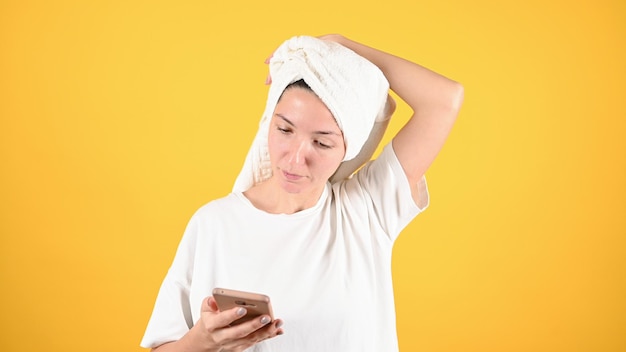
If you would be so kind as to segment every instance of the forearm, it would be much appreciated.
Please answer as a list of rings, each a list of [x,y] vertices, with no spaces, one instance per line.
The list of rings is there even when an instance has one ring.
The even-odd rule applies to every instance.
[[[393,139],[393,148],[412,187],[412,193],[417,204],[420,198],[417,185],[420,179],[431,164],[443,145],[457,117],[463,98],[463,89],[460,84],[417,64],[391,54],[361,44],[339,35],[329,35],[321,38],[336,42],[354,51],[376,65],[383,73],[389,82],[392,90],[413,109],[413,115]]]
[[[173,342],[171,342],[163,344],[157,347],[151,349],[151,352],[174,352],[179,351],[176,347],[176,345],[177,341]]]
[[[152,349],[151,352],[208,352],[211,350],[204,349],[198,346],[202,345],[197,340],[194,335],[198,334],[197,333],[196,329],[192,328],[179,340],[166,343]]]
[[[351,40],[341,35],[334,34],[322,37],[322,39],[332,40],[347,47],[370,61],[380,68],[389,82],[391,89],[417,113],[434,109],[457,109],[461,101],[460,90],[463,90],[458,83],[420,65],[391,54],[382,51]]]

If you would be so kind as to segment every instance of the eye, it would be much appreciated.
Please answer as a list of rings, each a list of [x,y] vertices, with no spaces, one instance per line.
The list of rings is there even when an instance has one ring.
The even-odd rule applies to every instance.
[[[324,143],[318,140],[315,141],[315,142],[320,148],[324,149],[328,149],[332,148],[332,146]]]
[[[292,132],[292,130],[291,129],[278,126],[277,125],[277,130],[282,133],[284,134],[288,134]]]

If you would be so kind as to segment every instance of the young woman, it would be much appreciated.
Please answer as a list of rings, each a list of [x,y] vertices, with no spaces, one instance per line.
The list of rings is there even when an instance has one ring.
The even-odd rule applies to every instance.
[[[355,154],[355,129],[360,128],[339,118],[343,111],[364,109],[360,103],[339,108],[328,95],[342,95],[348,90],[369,89],[368,84],[340,88],[336,93],[320,93],[311,75],[291,82],[281,92],[267,119],[267,130],[260,130],[269,162],[265,176],[236,191],[201,208],[190,221],[171,267],[163,283],[142,345],[159,352],[176,351],[393,351],[398,349],[391,275],[391,253],[394,241],[405,226],[429,204],[424,174],[442,147],[458,113],[463,97],[461,85],[419,65],[338,35],[327,35],[319,38],[304,38],[303,42],[349,49],[381,71],[392,90],[412,108],[413,114],[377,159],[368,163],[351,177],[331,183],[330,179],[344,161]],[[211,293],[215,286],[268,294],[279,320],[263,316],[238,325],[230,324],[248,312],[244,309],[219,310]],[[318,70],[340,80],[347,75],[346,85],[367,73],[359,69],[351,78],[340,64],[335,67],[340,76],[325,67]],[[305,45],[298,57],[292,60],[306,61],[314,57]],[[395,103],[388,96],[386,114],[393,113]],[[321,61],[334,59],[321,55]]]

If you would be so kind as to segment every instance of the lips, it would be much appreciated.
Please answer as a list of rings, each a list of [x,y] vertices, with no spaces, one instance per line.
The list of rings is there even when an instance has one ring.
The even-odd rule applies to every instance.
[[[304,177],[299,175],[288,173],[290,172],[282,171],[284,178],[290,181],[297,181],[303,178]]]

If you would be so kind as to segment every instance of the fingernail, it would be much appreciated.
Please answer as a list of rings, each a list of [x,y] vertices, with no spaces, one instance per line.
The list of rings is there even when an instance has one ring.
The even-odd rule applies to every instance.
[[[283,335],[284,332],[281,330],[277,332],[277,335]]]
[[[245,308],[240,307],[236,312],[236,313],[238,316],[242,316],[246,314],[246,312],[247,312]]]
[[[264,324],[264,325],[269,323],[270,322],[270,318],[266,316],[263,316],[261,319],[261,323]]]
[[[280,319],[278,322],[277,320],[276,327],[277,329],[283,326],[283,323]]]

